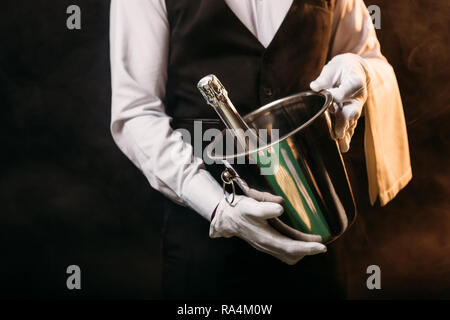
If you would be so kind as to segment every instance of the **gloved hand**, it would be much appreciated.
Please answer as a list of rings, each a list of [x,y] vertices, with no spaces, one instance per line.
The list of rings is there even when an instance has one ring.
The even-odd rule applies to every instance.
[[[275,257],[288,264],[292,265],[296,263],[305,256],[326,252],[326,247],[322,244],[314,242],[305,242],[293,240],[281,234],[269,225],[267,219],[275,218],[281,215],[284,209],[280,204],[283,200],[282,198],[268,193],[250,189],[249,194],[252,198],[244,196],[237,196],[232,207],[224,198],[219,204],[212,219],[210,227],[210,238],[225,237],[227,238],[236,236],[246,241],[255,248],[260,251],[270,254]]]
[[[328,90],[334,98],[334,111],[335,115],[334,132],[339,144],[341,152],[347,152],[350,147],[350,142],[357,124],[358,119],[361,115],[362,109],[367,99],[367,84],[369,80],[366,71],[364,59],[356,54],[346,53],[334,57],[323,69],[319,77],[309,85],[313,91]]]

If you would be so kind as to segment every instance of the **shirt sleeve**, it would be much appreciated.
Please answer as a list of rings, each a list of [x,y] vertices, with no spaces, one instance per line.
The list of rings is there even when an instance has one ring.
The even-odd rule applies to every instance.
[[[151,186],[179,204],[190,207],[209,220],[213,211],[223,196],[221,187],[205,168],[202,159],[193,156],[192,144],[184,142],[180,133],[172,129],[170,125],[171,118],[165,113],[164,101],[167,72],[169,28],[165,4],[165,0],[112,0],[110,15],[110,46],[112,93],[111,133],[116,143],[125,154],[145,175]]]
[[[381,52],[379,43],[372,20],[367,8],[362,0],[337,0],[334,16],[331,49],[331,57],[345,53],[354,53],[364,58],[368,81],[367,85],[368,91],[368,99],[364,108],[365,122],[365,135],[364,139],[366,163],[369,183],[369,194],[372,205],[378,197],[382,206],[386,204],[412,179],[408,140],[402,102],[396,77],[393,69]]]
[[[334,12],[334,16],[332,30],[332,36],[331,57],[345,53],[352,53],[357,54],[365,58],[373,58],[382,60],[387,62],[383,55],[381,54],[380,45],[376,35],[375,29],[370,15],[367,8],[362,0],[337,0]]]

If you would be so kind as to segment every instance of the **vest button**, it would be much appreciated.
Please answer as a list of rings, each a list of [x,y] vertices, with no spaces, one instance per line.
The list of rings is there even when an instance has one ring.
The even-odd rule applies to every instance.
[[[272,88],[266,87],[265,88],[264,86],[263,91],[266,96],[271,96],[273,95],[273,91]]]

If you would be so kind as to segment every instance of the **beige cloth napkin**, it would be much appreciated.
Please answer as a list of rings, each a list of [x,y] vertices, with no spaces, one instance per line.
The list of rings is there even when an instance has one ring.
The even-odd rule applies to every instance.
[[[405,187],[412,178],[412,173],[406,125],[401,97],[395,74],[391,66],[380,59],[366,58],[370,81],[368,85],[368,98],[365,108],[365,131],[364,144],[369,186],[369,195],[372,206],[378,197],[382,207],[394,198],[401,189]]]

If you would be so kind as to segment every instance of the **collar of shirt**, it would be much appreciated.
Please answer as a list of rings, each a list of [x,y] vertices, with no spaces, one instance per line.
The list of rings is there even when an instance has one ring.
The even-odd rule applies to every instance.
[[[274,37],[285,18],[294,0],[225,0],[225,1],[231,10],[248,29],[260,42],[266,49]]]

